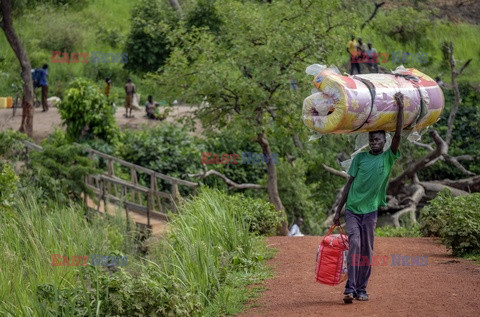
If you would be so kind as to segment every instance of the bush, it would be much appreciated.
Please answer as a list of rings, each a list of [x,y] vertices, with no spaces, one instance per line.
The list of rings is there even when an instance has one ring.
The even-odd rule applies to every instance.
[[[72,140],[83,140],[97,137],[104,140],[108,143],[113,144],[117,142],[120,134],[120,131],[117,125],[111,108],[106,97],[94,83],[84,79],[78,79],[72,83],[66,93],[64,98],[58,107],[63,123],[67,125],[67,136]]]
[[[41,40],[39,43],[40,48],[47,50],[48,52],[53,51],[67,52],[70,53],[75,51],[75,47],[83,47],[83,34],[81,31],[83,25],[82,21],[68,17],[65,15],[55,15],[47,13],[48,19],[44,19],[44,24],[41,24],[43,29],[42,33],[39,33]],[[31,17],[37,19],[39,18],[32,15]]]
[[[70,144],[67,139],[64,132],[57,130],[42,142],[43,151],[31,151],[27,163],[27,167],[21,175],[23,187],[28,191],[32,186],[42,190],[39,199],[44,200],[52,199],[60,203],[66,203],[71,199],[80,201],[82,193],[91,193],[91,191],[84,182],[84,178],[88,175],[98,173],[92,166],[92,161],[87,158],[81,147]]]
[[[142,130],[129,130],[125,133],[120,146],[118,150],[120,157],[127,161],[156,171],[174,177],[180,177],[186,173],[197,173],[201,168],[201,147],[198,140],[189,134],[186,129],[174,124],[165,122],[164,124]],[[149,178],[142,180],[149,181]]]
[[[242,216],[249,225],[249,231],[260,235],[274,235],[278,227],[281,223],[282,219],[279,214],[275,209],[274,205],[261,199],[245,197],[240,194],[229,196],[229,200],[232,205],[232,207],[237,209],[238,214],[241,214]]]
[[[23,141],[29,139],[26,135],[17,131],[11,130],[13,129],[10,129],[0,132],[0,156],[4,159],[14,161],[14,162],[23,158],[22,152],[24,154],[25,146]]]
[[[325,212],[319,212],[319,208],[315,208],[312,192],[313,184],[306,184],[306,177],[307,165],[303,159],[300,158],[291,163],[281,160],[277,170],[278,176],[278,190],[288,218],[289,223],[293,223],[296,219],[300,217],[304,219],[304,229],[305,233],[318,234],[321,232],[321,224],[325,217]]]
[[[207,138],[205,143],[206,151],[212,153],[211,160],[214,153],[220,156],[225,153],[228,154],[238,154],[239,158],[237,160],[238,164],[233,164],[230,160],[229,164],[223,164],[207,165],[208,168],[213,168],[225,175],[230,179],[238,183],[260,183],[265,178],[266,172],[266,164],[262,162],[258,164],[239,164],[242,160],[242,153],[262,153],[260,147],[256,142],[252,142],[245,134],[243,130],[229,129],[223,129],[218,132],[212,132],[207,134]],[[210,177],[202,181],[209,186],[226,189],[227,185],[223,181],[216,177]]]
[[[420,221],[421,225],[420,229],[423,235],[441,237],[443,242],[447,247],[452,250],[453,255],[465,255],[471,253],[480,253],[480,210],[478,207],[480,204],[480,194],[477,193],[464,196],[454,197],[449,190],[444,190],[438,194],[436,198],[431,201],[430,204],[422,209]]]
[[[375,229],[375,236],[382,237],[419,237],[421,236],[418,225],[412,225],[414,226],[406,227],[393,227],[391,226],[379,227]]]

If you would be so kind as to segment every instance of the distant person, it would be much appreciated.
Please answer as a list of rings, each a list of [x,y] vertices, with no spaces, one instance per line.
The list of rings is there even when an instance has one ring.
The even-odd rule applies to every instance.
[[[440,76],[437,76],[435,79],[436,83],[442,88],[446,88],[445,85]]]
[[[365,52],[367,62],[366,64],[369,71],[372,72],[378,73],[378,54],[376,49],[372,47],[372,43],[370,42],[367,44],[368,48]]]
[[[350,55],[350,75],[353,75],[354,69],[357,69],[357,73],[359,74],[361,73],[360,66],[358,59],[358,54],[357,47],[358,45],[356,41],[354,36],[352,34],[350,42],[348,42],[346,50]]]
[[[105,79],[106,85],[104,91],[104,92],[107,97],[108,98],[110,94],[111,85],[111,81],[110,77],[108,77]]]
[[[301,236],[305,236],[301,233],[300,228],[303,224],[303,220],[302,218],[298,218],[295,224],[293,224],[288,235],[290,237]]]
[[[157,111],[157,109],[159,105],[158,103],[153,101],[153,97],[150,95],[149,95],[145,104],[145,108],[147,115],[148,118],[150,119],[159,120],[164,118],[161,118]]]
[[[296,80],[295,79],[291,79],[290,85],[291,89],[291,90],[296,91],[298,87],[298,84]]]
[[[134,95],[136,92],[136,87],[132,82],[132,81],[129,77],[128,79],[125,88],[126,95],[125,106],[126,110],[125,117],[130,118],[132,118],[133,99]]]
[[[49,111],[48,110],[48,104],[47,100],[48,94],[48,79],[47,81],[48,73],[48,65],[44,64],[39,75],[39,85],[41,88],[41,94],[42,100],[43,112]]]
[[[361,72],[362,67],[361,64],[363,63],[363,59],[366,49],[361,38],[359,38],[361,37],[357,38],[357,59],[359,64],[359,68]]]

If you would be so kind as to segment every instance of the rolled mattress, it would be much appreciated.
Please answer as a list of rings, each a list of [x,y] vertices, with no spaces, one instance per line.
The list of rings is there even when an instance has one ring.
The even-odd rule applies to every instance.
[[[434,80],[428,76],[413,68],[397,70],[391,74],[371,74],[348,76],[343,76],[330,67],[320,72],[314,79],[314,86],[319,90],[304,100],[302,115],[304,123],[311,129],[323,134],[331,133],[335,134],[373,131],[377,130],[394,131],[396,126],[396,120],[398,109],[395,104],[394,99],[395,93],[400,92],[404,95],[404,129],[418,131],[423,129],[437,121],[444,107],[444,99],[442,90]]]

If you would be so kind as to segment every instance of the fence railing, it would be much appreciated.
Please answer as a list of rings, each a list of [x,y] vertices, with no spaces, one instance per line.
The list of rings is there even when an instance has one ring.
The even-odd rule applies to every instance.
[[[172,177],[138,165],[131,163],[116,157],[87,147],[86,150],[90,159],[100,164],[102,159],[105,163],[106,169],[105,173],[101,175],[88,175],[85,179],[86,184],[99,199],[97,207],[98,212],[100,208],[100,202],[103,201],[105,213],[107,210],[109,201],[125,209],[127,219],[129,218],[128,211],[132,211],[138,213],[146,215],[148,228],[152,228],[150,223],[152,217],[160,220],[169,220],[165,210],[177,211],[177,205],[182,198],[179,190],[179,186],[183,186],[193,188],[193,192],[196,193],[196,189],[199,184]],[[124,167],[123,172],[125,169],[129,170],[130,180],[125,180],[120,178],[115,175],[115,166]],[[149,179],[149,187],[139,184],[139,177],[138,173],[144,173]],[[27,148],[38,151],[42,151],[42,147],[28,141],[23,141]],[[158,180],[170,184],[170,192],[159,190]],[[87,205],[88,196],[84,193],[85,204]]]

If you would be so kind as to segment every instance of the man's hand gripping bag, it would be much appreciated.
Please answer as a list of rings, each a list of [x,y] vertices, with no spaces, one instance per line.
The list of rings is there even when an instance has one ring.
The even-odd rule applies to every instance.
[[[317,253],[316,272],[316,281],[323,284],[334,286],[339,284],[347,279],[347,255],[349,246],[348,243],[348,238],[341,226],[338,226],[340,234],[331,234],[335,228],[333,224],[319,245]]]

